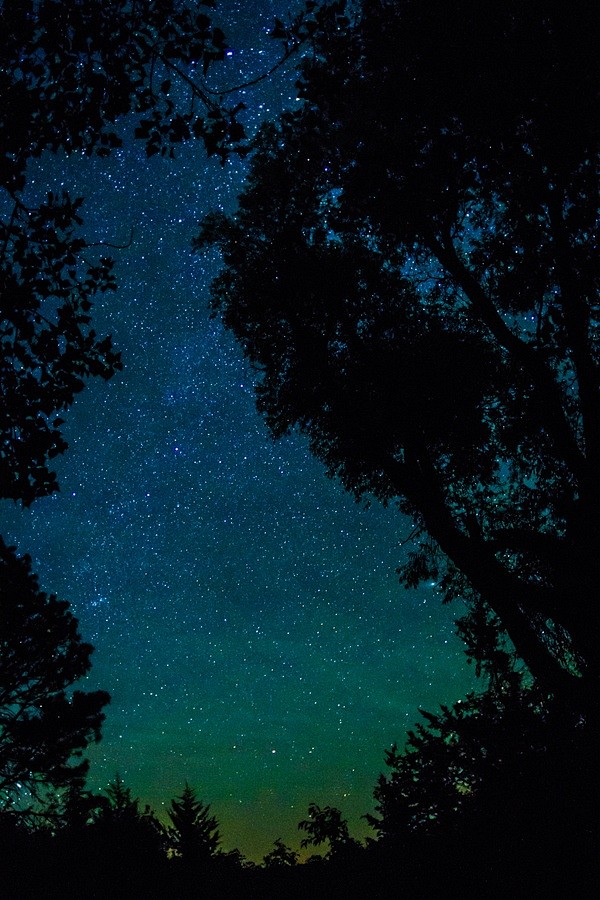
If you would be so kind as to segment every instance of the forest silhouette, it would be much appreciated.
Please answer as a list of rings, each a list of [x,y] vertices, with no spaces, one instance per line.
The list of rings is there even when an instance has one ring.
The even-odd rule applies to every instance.
[[[132,113],[147,154],[172,157],[181,142],[197,140],[225,166],[231,154],[250,155],[250,173],[234,215],[211,214],[203,223],[194,249],[217,245],[224,265],[212,287],[213,306],[260,374],[256,402],[275,438],[297,428],[308,435],[312,451],[355,497],[395,505],[414,519],[413,549],[399,576],[408,589],[433,579],[445,603],[460,597],[468,609],[456,625],[481,688],[436,711],[423,710],[404,747],[385,750],[386,769],[374,785],[373,836],[362,843],[351,836],[342,809],[311,803],[298,828],[306,861],[277,837],[259,865],[221,847],[218,815],[185,780],[163,823],[117,777],[102,794],[87,789],[85,749],[99,739],[109,696],[74,688],[90,667],[91,645],[83,641],[68,603],[42,591],[30,561],[0,540],[0,893],[8,897],[389,897],[409,891],[418,896],[588,896],[598,878],[599,581],[600,493],[600,314],[598,304],[598,25],[589,4],[503,3],[312,2],[272,27],[284,63],[297,55],[300,105],[247,140],[240,108],[210,94],[201,75],[225,59],[226,38],[205,7],[174,0],[137,4],[122,0],[7,0],[0,7],[0,185],[3,216],[0,222],[0,498],[27,506],[59,489],[50,461],[67,450],[62,418],[89,377],[111,378],[122,366],[119,350],[93,330],[93,298],[117,287],[107,247],[82,238],[82,198],[51,194],[35,210],[24,204],[28,161],[50,151],[107,156],[122,144],[121,122]]]

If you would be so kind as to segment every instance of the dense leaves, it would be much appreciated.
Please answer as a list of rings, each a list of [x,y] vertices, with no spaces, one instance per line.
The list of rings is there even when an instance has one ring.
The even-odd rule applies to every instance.
[[[203,75],[214,61],[223,59],[226,47],[224,32],[213,26],[205,8],[213,3],[188,4],[175,0],[152,0],[143,4],[126,0],[78,0],[66,4],[55,0],[6,0],[0,10],[0,31],[2,35],[0,95],[4,98],[0,115],[0,182],[11,191],[23,189],[25,181],[24,171],[28,159],[47,150],[76,150],[106,156],[122,142],[114,123],[132,111],[140,115],[149,155],[180,141],[182,123],[202,137],[209,152],[226,154],[225,144],[233,138],[226,127],[217,136],[214,124],[204,122],[205,115],[220,111],[224,122],[232,123],[232,117],[204,92],[200,79],[192,79],[189,66],[197,66]],[[193,100],[184,118],[169,97],[170,75],[184,80]],[[238,132],[233,146],[244,136]]]
[[[113,350],[110,337],[97,337],[90,318],[95,295],[115,289],[112,260],[97,250],[97,244],[82,237],[81,199],[49,192],[44,203],[32,209],[26,202],[27,162],[47,151],[107,156],[122,144],[121,132],[136,118],[136,136],[144,141],[147,154],[173,155],[173,147],[185,139],[199,139],[209,155],[215,154],[224,162],[230,153],[246,153],[244,130],[237,117],[241,107],[229,108],[206,91],[203,79],[212,64],[224,58],[226,45],[223,30],[214,26],[205,9],[214,3],[187,4],[178,0],[154,0],[145,4],[123,0],[81,0],[65,3],[54,0],[8,0],[0,5],[0,337],[0,496],[28,503],[59,488],[50,461],[67,448],[61,432],[61,416],[89,376],[109,378],[121,368],[120,355]]]
[[[84,875],[104,895],[117,885],[129,895],[192,895],[201,870],[205,893],[217,892],[226,869],[227,896],[287,896],[293,884],[301,897],[322,894],[362,895],[397,870],[399,850],[403,852],[405,885],[436,896],[442,889],[466,896],[465,882],[473,872],[479,897],[486,878],[513,875],[505,895],[566,887],[563,859],[582,862],[573,876],[590,875],[598,795],[586,784],[598,747],[582,724],[597,711],[600,554],[600,419],[598,373],[597,24],[588,3],[557,9],[541,2],[425,4],[417,0],[336,2],[321,7],[309,1],[299,16],[273,26],[286,58],[308,39],[313,43],[300,71],[301,110],[262,130],[249,183],[235,218],[209,217],[198,243],[217,242],[226,265],[214,288],[214,303],[261,374],[257,401],[276,436],[297,427],[308,433],[313,450],[357,497],[393,502],[415,517],[414,547],[401,574],[407,587],[433,580],[446,599],[460,595],[470,600],[470,613],[457,623],[469,655],[488,682],[487,691],[423,717],[401,754],[393,747],[376,789],[378,842],[365,849],[352,839],[339,809],[310,804],[302,845],[331,847],[322,866],[296,867],[296,853],[278,840],[265,858],[266,878],[233,885],[242,868],[240,853],[220,854],[217,821],[188,785],[171,803],[169,830],[117,779],[102,797],[83,790],[86,761],[73,762],[98,735],[107,695],[69,690],[89,668],[90,645],[82,644],[67,604],[41,593],[29,563],[0,542],[0,788],[5,805],[0,824],[20,893],[39,886],[30,860],[64,861],[42,873],[47,896],[59,871],[61,896],[79,896]],[[95,295],[113,289],[112,262],[81,237],[81,200],[52,194],[35,210],[24,203],[28,160],[49,150],[107,155],[120,145],[120,119],[132,110],[147,154],[173,155],[177,143],[195,137],[218,159],[246,151],[239,109],[214,100],[202,79],[225,52],[225,37],[201,8],[173,0],[7,2],[0,5],[0,203],[0,495],[27,503],[58,488],[48,462],[65,449],[59,416],[91,374],[109,378],[121,365],[109,339],[95,336],[90,316]],[[54,830],[24,832],[10,810],[32,809],[54,786]],[[510,644],[497,638],[502,623],[538,683],[525,682]]]
[[[360,847],[359,843],[350,836],[347,820],[343,818],[341,812],[338,808],[327,806],[321,808],[317,803],[310,803],[308,810],[308,818],[298,823],[298,828],[306,833],[306,837],[301,840],[301,847],[313,846],[318,847],[328,841],[329,849],[326,858],[339,860],[340,857],[355,854]]]
[[[123,870],[139,871],[144,865],[153,867],[159,859],[166,855],[167,845],[165,830],[148,805],[141,808],[138,799],[134,797],[130,789],[118,774],[105,790],[106,796],[96,797],[96,808],[92,809],[87,821],[78,830],[88,844],[98,847],[105,858],[104,862]]]
[[[274,841],[274,846],[263,858],[263,863],[266,869],[279,869],[297,865],[298,859],[298,853],[286,845],[279,838]]]
[[[0,538],[0,806],[23,811],[36,807],[48,787],[61,788],[82,782],[89,764],[86,760],[72,761],[72,757],[79,758],[90,743],[99,739],[104,707],[110,699],[104,691],[71,691],[72,685],[89,671],[92,646],[82,642],[68,604],[39,590],[37,577],[31,573],[30,557],[17,557],[13,548],[6,547]]]
[[[224,33],[207,14],[214,1],[156,0],[142,3],[125,0],[22,0],[8,0],[0,5],[0,331],[0,496],[28,503],[59,488],[49,464],[67,446],[61,432],[61,416],[89,375],[109,378],[121,368],[120,355],[113,350],[110,338],[97,338],[90,317],[95,294],[114,288],[113,261],[97,252],[97,243],[82,238],[81,198],[48,194],[48,200],[35,209],[25,205],[29,161],[48,151],[108,156],[122,145],[124,132],[144,142],[146,155],[174,156],[176,146],[187,140],[199,140],[208,156],[216,156],[223,164],[233,154],[244,156],[249,150],[241,115],[245,104],[227,99],[236,92],[233,87],[218,96],[204,81],[212,66],[224,59],[227,46]],[[283,43],[282,55],[270,70],[257,75],[255,82],[269,75],[311,39],[321,20],[320,8],[310,1],[297,14],[276,24],[271,35]]]
[[[472,810],[490,809],[490,793],[499,783],[522,787],[533,771],[539,776],[543,770],[548,750],[557,742],[560,731],[550,719],[547,698],[537,689],[508,645],[497,618],[480,601],[472,611],[458,622],[459,632],[465,640],[469,662],[475,661],[478,675],[484,677],[485,688],[458,701],[451,707],[443,705],[437,713],[420,710],[423,720],[409,731],[403,752],[394,745],[386,754],[386,764],[391,772],[388,776],[380,775],[374,795],[380,818],[368,814],[367,818],[383,840],[401,840],[409,834],[443,834],[445,830],[460,828]]]
[[[600,678],[598,585],[600,581],[600,430],[597,183],[598,125],[597,21],[587,3],[564,7],[537,2],[427,4],[412,0],[396,3],[364,1],[345,20],[343,4],[332,3],[312,55],[302,65],[299,90],[305,104],[262,132],[237,215],[206,219],[197,247],[211,241],[220,247],[226,265],[213,287],[214,304],[259,372],[258,404],[276,436],[296,427],[308,433],[313,451],[355,496],[394,502],[416,519],[415,551],[402,575],[410,586],[433,578],[444,595],[482,597],[501,619],[521,657],[546,689],[590,713],[596,709]]]
[[[110,337],[99,339],[91,326],[90,312],[95,295],[115,289],[111,260],[103,256],[94,261],[85,255],[86,243],[74,233],[81,221],[79,213],[82,200],[72,200],[67,193],[57,197],[50,193],[40,208],[29,210],[16,200],[10,222],[0,225],[0,396],[0,497],[21,500],[26,506],[35,499],[57,489],[56,475],[48,468],[49,461],[67,447],[59,429],[63,422],[58,414],[71,404],[76,393],[83,389],[86,376],[100,376],[108,380],[122,366],[119,354],[113,350]]]

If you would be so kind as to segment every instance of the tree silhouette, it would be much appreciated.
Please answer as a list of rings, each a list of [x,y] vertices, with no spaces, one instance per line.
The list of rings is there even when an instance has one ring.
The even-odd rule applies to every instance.
[[[301,847],[318,846],[329,841],[329,850],[325,858],[333,859],[349,852],[356,851],[361,845],[352,838],[349,833],[347,820],[343,819],[341,811],[334,807],[326,806],[322,808],[314,803],[310,803],[308,810],[308,819],[300,821],[298,828],[306,832],[308,837],[302,839]]]
[[[108,803],[103,805],[100,816],[102,818],[109,818],[113,820],[136,820],[141,814],[139,808],[139,800],[133,797],[131,789],[125,784],[119,773],[116,773],[114,780],[107,785],[105,791]],[[150,813],[150,808],[146,806],[145,813]]]
[[[199,139],[209,155],[216,154],[224,162],[229,154],[246,152],[244,129],[237,119],[239,108],[229,108],[205,89],[204,78],[210,66],[225,57],[225,35],[197,5],[175,0],[132,3],[127,0],[72,0],[69,4],[50,0],[8,0],[0,5],[0,222],[0,496],[27,504],[58,489],[55,473],[49,467],[52,459],[66,450],[61,415],[90,376],[109,378],[123,366],[110,337],[98,338],[92,326],[91,312],[95,295],[114,289],[113,262],[96,242],[82,238],[82,199],[48,191],[46,200],[34,209],[26,202],[27,162],[47,151],[106,156],[122,144],[122,121],[129,112],[137,117],[136,137],[144,141],[147,154],[173,155],[174,147],[186,139]]]
[[[70,894],[67,889],[64,896],[79,896],[84,883],[92,884],[99,896],[108,896],[112,890],[131,897],[140,892],[148,897],[165,890],[161,878],[166,877],[167,859],[167,846],[165,829],[148,806],[142,807],[118,773],[101,795],[92,795],[87,792],[65,799],[63,814],[63,827],[57,834],[55,852],[60,852],[65,862],[65,871],[59,881],[70,886]]]
[[[111,259],[100,257],[96,262],[84,261],[85,241],[74,235],[74,228],[82,221],[79,215],[80,200],[72,201],[66,193],[59,197],[49,194],[46,202],[34,210],[27,209],[16,199],[9,222],[0,222],[0,390],[0,497],[21,501],[27,506],[35,499],[58,489],[55,473],[48,468],[51,460],[67,448],[60,430],[63,421],[59,415],[73,400],[88,376],[100,376],[108,380],[122,366],[119,353],[114,352],[110,338],[99,339],[90,325],[90,312],[95,295],[115,288]]]
[[[20,557],[0,539],[0,805],[25,814],[43,801],[48,788],[64,788],[82,784],[89,765],[81,756],[87,745],[100,739],[100,727],[104,717],[102,709],[109,701],[109,695],[102,691],[87,692],[71,689],[74,683],[84,676],[90,668],[91,645],[82,642],[77,629],[77,621],[69,610],[69,604],[41,591],[28,556]]]
[[[598,746],[590,732],[579,734],[554,715],[546,699],[533,687],[510,682],[499,692],[491,681],[489,687],[435,713],[421,711],[424,720],[410,730],[403,751],[395,745],[384,754],[388,774],[380,774],[374,793],[377,815],[367,814],[365,818],[378,834],[377,848],[389,862],[401,855],[406,872],[427,892],[440,890],[440,884],[474,896],[483,885],[496,883],[498,894],[567,891],[575,886],[585,894],[596,883],[598,871],[593,822],[597,821],[598,791],[592,776]],[[431,858],[436,860],[435,872],[429,869]]]
[[[298,861],[298,853],[284,844],[282,840],[278,838],[274,842],[274,847],[263,858],[263,863],[266,868],[282,868],[296,865]]]
[[[58,489],[56,475],[48,468],[52,459],[66,450],[61,415],[90,376],[109,378],[123,366],[110,337],[98,338],[92,326],[92,305],[97,293],[115,289],[112,260],[101,250],[102,244],[82,237],[82,199],[49,191],[46,200],[34,209],[26,202],[27,162],[48,150],[107,157],[119,146],[135,115],[135,137],[144,142],[147,155],[174,156],[176,146],[187,140],[200,140],[208,156],[217,156],[223,164],[231,154],[245,155],[249,148],[240,116],[245,104],[227,105],[234,86],[218,95],[205,84],[207,72],[225,57],[226,37],[206,13],[215,1],[155,0],[148,3],[132,3],[128,0],[8,0],[0,5],[0,178],[0,496],[28,503]],[[310,2],[286,25],[279,20],[271,35],[284,43],[281,58],[254,82],[268,76],[311,38],[319,20],[315,3]]]
[[[225,56],[225,34],[212,23],[205,9],[215,3],[190,4],[179,0],[156,0],[142,5],[119,0],[102,3],[97,0],[75,0],[67,5],[54,0],[4,2],[0,11],[0,25],[3,34],[0,90],[3,100],[0,127],[1,182],[10,192],[23,190],[27,160],[47,150],[81,151],[104,157],[123,142],[114,125],[131,111],[137,114],[139,135],[145,139],[148,156],[158,151],[168,156],[174,145],[191,136],[200,137],[208,152],[226,156],[244,137],[243,129],[235,122],[235,112],[224,107],[205,89],[202,77],[192,78],[190,72],[206,73],[211,65]],[[184,116],[173,101],[171,86],[177,80],[186,91]]]
[[[172,825],[168,830],[169,839],[174,853],[180,859],[186,868],[204,868],[214,860],[221,839],[216,818],[210,814],[210,805],[205,805],[196,796],[196,792],[186,783],[183,791],[180,796],[172,800],[168,812]]]
[[[396,503],[415,520],[413,555],[400,574],[408,586],[434,580],[443,595],[482,598],[500,618],[520,656],[544,688],[590,716],[597,716],[600,681],[600,608],[595,601],[600,575],[600,418],[597,239],[597,22],[588,4],[550,8],[540,0],[489,5],[467,0],[441,7],[412,0],[397,3],[366,0],[360,5],[335,3],[300,74],[301,107],[263,130],[237,214],[229,218],[214,214],[205,220],[196,247],[215,242],[223,253],[224,270],[213,286],[213,303],[259,373],[256,401],[276,437],[296,427],[309,436],[312,450],[355,496]]]
[[[166,835],[165,830],[148,804],[141,810],[139,800],[134,797],[131,790],[117,773],[114,780],[105,788],[106,801],[98,806],[92,821],[116,847],[120,846],[125,854],[131,853],[130,842],[137,843],[138,849],[149,855],[166,854]]]
[[[478,803],[481,791],[488,791],[493,780],[506,780],[506,772],[510,770],[514,785],[518,766],[514,764],[516,757],[537,754],[538,764],[552,732],[545,725],[539,709],[540,697],[532,692],[513,692],[502,697],[487,692],[482,694],[473,694],[449,707],[444,705],[438,713],[420,711],[425,721],[409,731],[405,749],[400,752],[395,744],[385,755],[389,776],[381,775],[374,793],[380,818],[368,814],[367,820],[378,832],[380,837],[400,839],[413,831],[422,834],[452,828],[469,809]]]
[[[188,78],[187,88],[203,109],[190,114],[187,123],[169,98],[166,77],[157,80],[161,70],[172,70],[183,79],[189,66],[197,63],[204,69],[224,55],[224,37],[207,16],[175,0],[158,0],[149,4],[132,4],[123,0],[79,0],[66,4],[51,0],[2,3],[0,10],[0,98],[0,193],[7,216],[0,223],[0,495],[26,504],[59,488],[48,463],[66,449],[60,413],[69,406],[89,375],[110,378],[122,363],[109,338],[98,339],[91,325],[90,313],[95,295],[115,288],[111,261],[74,232],[81,224],[81,199],[50,193],[39,207],[31,210],[23,201],[27,161],[47,150],[107,155],[123,142],[112,126],[131,110],[139,116],[139,135],[145,139],[148,154],[166,151],[192,132],[203,140],[207,151],[225,156],[243,137],[243,130],[226,111]]]
[[[81,831],[94,822],[105,812],[110,804],[108,796],[87,790],[83,783],[73,783],[61,792],[55,803],[52,818],[55,827],[71,833]]]

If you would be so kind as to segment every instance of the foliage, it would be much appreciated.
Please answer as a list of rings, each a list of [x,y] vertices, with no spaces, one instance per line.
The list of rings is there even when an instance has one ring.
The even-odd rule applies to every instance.
[[[308,810],[308,819],[301,821],[298,825],[299,829],[307,832],[307,837],[301,840],[301,847],[319,846],[327,841],[330,848],[326,856],[329,860],[349,852],[353,852],[360,848],[360,844],[351,837],[349,833],[347,820],[342,818],[342,814],[340,810],[334,807],[326,806],[322,808],[314,803],[310,803]]]
[[[134,854],[138,860],[149,859],[166,858],[167,841],[165,829],[147,804],[141,810],[139,801],[117,773],[114,780],[106,787],[104,802],[96,801],[95,808],[87,824],[86,830],[96,844],[102,847],[104,853],[114,861],[132,859]]]
[[[229,109],[204,90],[202,79],[211,65],[225,56],[224,33],[195,5],[173,0],[132,3],[126,0],[76,0],[67,4],[53,0],[5,0],[0,9],[0,209],[0,496],[27,504],[59,488],[49,462],[66,449],[60,414],[69,406],[89,375],[109,378],[123,367],[109,337],[99,338],[91,326],[91,310],[96,295],[115,289],[112,260],[93,249],[98,246],[81,238],[81,199],[49,192],[45,201],[33,209],[25,201],[28,161],[47,151],[106,156],[122,145],[122,119],[131,112],[137,117],[137,137],[144,140],[147,154],[173,155],[173,147],[187,138],[200,138],[207,152],[225,160],[230,153],[244,153],[244,129],[237,119],[238,109]],[[194,79],[196,68],[203,76]]]
[[[226,47],[224,34],[197,5],[174,0],[153,0],[147,3],[132,3],[127,0],[77,0],[67,4],[54,0],[6,0],[0,10],[0,28],[3,34],[0,92],[3,98],[0,132],[1,181],[11,192],[24,189],[26,161],[48,149],[108,156],[123,141],[113,126],[131,111],[139,117],[140,136],[145,139],[148,156],[158,152],[169,154],[171,147],[192,133],[203,139],[207,152],[225,155],[245,136],[232,111],[223,110],[190,75],[190,69],[205,73],[214,62],[223,59]],[[170,98],[171,87],[168,75],[184,81],[191,99],[184,117]],[[199,6],[214,6],[210,1]]]
[[[545,689],[590,715],[596,711],[600,681],[598,584],[600,580],[600,432],[597,157],[597,20],[588,4],[562,7],[541,2],[489,4],[466,0],[447,5],[367,0],[360,4],[333,4],[300,71],[301,108],[264,128],[256,146],[250,176],[236,215],[207,217],[195,247],[214,242],[222,251],[225,267],[213,286],[213,302],[258,372],[257,403],[276,437],[296,427],[309,436],[311,449],[356,497],[394,503],[415,519],[415,550],[401,576],[409,587],[433,578],[447,599],[459,593],[488,605],[500,619],[521,658]]]
[[[263,858],[263,863],[266,868],[282,868],[296,865],[298,861],[298,853],[284,844],[282,840],[279,838],[274,841],[274,847]]]
[[[111,260],[102,256],[97,262],[85,262],[82,256],[87,244],[74,234],[75,226],[82,221],[79,215],[81,200],[72,201],[66,192],[60,197],[50,193],[45,203],[35,210],[26,209],[17,199],[9,223],[0,223],[0,378],[0,497],[20,500],[26,505],[58,488],[55,473],[48,469],[48,461],[64,451],[67,445],[59,430],[64,421],[57,414],[70,405],[89,375],[108,379],[122,367],[119,354],[113,351],[110,337],[99,340],[90,325],[90,312],[95,295],[115,289]]]
[[[114,821],[125,820],[133,820],[144,814],[151,815],[151,810],[147,805],[142,813],[140,812],[138,799],[133,797],[131,789],[127,787],[118,772],[116,774],[114,780],[107,785],[105,792],[108,803],[103,805],[101,815],[102,818],[109,818]]]
[[[64,788],[82,783],[89,764],[80,758],[87,745],[100,739],[100,727],[104,717],[102,709],[111,698],[103,691],[70,691],[72,685],[89,671],[92,646],[81,641],[76,620],[69,610],[69,604],[41,591],[28,556],[20,558],[0,538],[0,795],[2,807],[10,807],[23,813],[38,806],[48,788]]]
[[[374,792],[377,815],[365,816],[380,838],[374,846],[391,861],[400,853],[422,884],[429,877],[434,894],[439,888],[440,872],[446,885],[455,882],[458,892],[476,897],[484,885],[495,884],[498,894],[534,892],[544,886],[549,893],[559,888],[567,892],[575,885],[585,894],[597,878],[596,827],[598,819],[598,792],[593,775],[597,753],[597,731],[580,727],[573,728],[568,718],[558,714],[534,686],[516,685],[514,681],[499,692],[492,686],[434,714],[422,712],[425,721],[410,731],[405,749],[400,753],[395,745],[386,754],[387,775],[381,774]],[[429,860],[436,859],[436,874],[429,873]]]
[[[244,104],[228,105],[227,98],[237,87],[218,95],[204,82],[211,67],[224,59],[227,46],[224,33],[206,13],[215,1],[155,0],[142,3],[125,0],[6,0],[0,7],[0,217],[0,496],[30,504],[34,499],[59,489],[49,461],[66,450],[61,416],[89,376],[108,378],[123,367],[109,337],[98,338],[90,324],[94,296],[115,289],[112,260],[92,249],[101,245],[81,238],[81,199],[49,192],[46,200],[35,209],[26,204],[27,163],[47,151],[107,156],[120,147],[135,118],[135,137],[144,142],[147,156],[174,156],[176,146],[187,140],[200,140],[208,156],[217,156],[223,165],[231,154],[243,156],[249,151],[241,116]],[[309,1],[288,23],[277,21],[271,35],[284,44],[282,58],[254,81],[267,77],[311,38],[319,23],[319,9]]]
[[[175,855],[181,859],[186,866],[206,865],[214,859],[221,839],[216,818],[210,815],[210,805],[205,805],[196,796],[196,792],[186,783],[183,791],[180,796],[172,800],[168,814],[172,824],[168,832],[171,847]]]
[[[551,733],[545,726],[540,710],[540,697],[530,689],[514,690],[502,695],[491,692],[472,694],[450,707],[442,706],[439,713],[420,712],[425,721],[409,731],[405,749],[400,753],[396,745],[386,752],[386,764],[390,770],[389,776],[380,775],[374,794],[380,818],[368,815],[367,819],[382,837],[401,837],[413,831],[419,832],[454,828],[462,822],[458,814],[463,814],[479,801],[480,796],[499,778],[505,779],[508,769],[514,777],[518,769],[517,757],[542,756]]]
[[[97,821],[106,812],[110,805],[109,797],[103,794],[95,793],[85,788],[83,782],[70,784],[65,790],[60,792],[50,810],[51,814],[49,817],[55,830],[74,831],[80,831],[92,823]]]
[[[507,641],[497,617],[481,603],[459,622],[459,631],[466,640],[468,657],[486,683],[484,689],[434,713],[421,711],[423,720],[410,731],[403,751],[394,745],[385,754],[388,773],[380,775],[374,793],[377,814],[365,817],[378,834],[377,848],[391,860],[399,851],[415,872],[427,875],[428,860],[435,857],[445,879],[453,880],[469,895],[469,881],[476,893],[492,871],[503,896],[511,883],[518,892],[531,883],[535,892],[542,877],[552,890],[563,881],[563,871],[578,870],[582,883],[593,882],[595,842],[589,823],[597,820],[598,792],[591,777],[597,753],[597,731],[574,723],[535,685]]]

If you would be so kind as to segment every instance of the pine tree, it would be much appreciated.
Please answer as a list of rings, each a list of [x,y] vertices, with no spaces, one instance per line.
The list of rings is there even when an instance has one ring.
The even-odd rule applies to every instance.
[[[168,831],[173,855],[180,858],[187,867],[195,867],[209,864],[214,858],[221,840],[216,818],[210,814],[210,805],[204,804],[197,798],[195,790],[186,782],[182,795],[172,800],[168,812],[172,825]]]
[[[89,830],[95,848],[105,861],[104,865],[111,871],[121,871],[126,870],[142,872],[149,866],[153,866],[166,860],[166,835],[164,826],[160,823],[149,804],[140,809],[140,802],[117,773],[114,780],[105,788],[106,802],[98,809]]]

